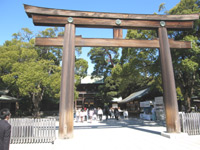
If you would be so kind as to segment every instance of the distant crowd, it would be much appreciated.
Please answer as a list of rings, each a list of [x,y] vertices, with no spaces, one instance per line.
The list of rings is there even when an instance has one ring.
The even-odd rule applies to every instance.
[[[77,122],[82,122],[86,121],[92,123],[92,121],[101,121],[103,120],[103,116],[107,117],[106,118],[106,120],[113,118],[116,118],[114,119],[119,120],[120,114],[124,113],[123,114],[124,118],[128,118],[128,111],[126,110],[123,111],[119,108],[110,108],[106,106],[104,109],[100,108],[101,107],[95,108],[82,108],[76,109],[75,116],[76,123]]]

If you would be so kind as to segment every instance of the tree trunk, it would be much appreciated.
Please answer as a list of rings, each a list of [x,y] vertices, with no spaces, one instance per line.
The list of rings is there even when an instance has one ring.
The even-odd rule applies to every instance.
[[[34,118],[39,118],[40,116],[40,111],[39,113],[40,109],[39,104],[40,102],[35,93],[33,93],[32,97],[32,101],[34,106],[33,110],[33,114]]]
[[[114,64],[112,59],[112,55],[109,53],[108,49],[105,49],[105,50],[107,53],[109,57],[112,67],[114,68]]]
[[[18,115],[19,117],[19,102],[14,103],[16,104],[15,110],[16,109],[15,111],[17,117]]]
[[[187,112],[189,112],[191,111],[191,98],[189,97],[187,97],[187,109],[188,107]]]
[[[22,115],[18,112],[20,111],[19,106],[19,102],[18,101],[14,104],[16,104],[15,107],[15,112],[16,116]],[[17,99],[19,99],[19,95],[17,95]]]
[[[34,106],[33,113],[34,118],[39,118],[41,114],[40,113],[40,103],[42,100],[44,93],[44,89],[42,89],[42,91],[38,93],[33,93],[32,96],[32,101]]]
[[[184,99],[186,108],[186,112],[190,112],[191,106],[191,97],[190,99],[189,94],[187,90],[185,90]]]

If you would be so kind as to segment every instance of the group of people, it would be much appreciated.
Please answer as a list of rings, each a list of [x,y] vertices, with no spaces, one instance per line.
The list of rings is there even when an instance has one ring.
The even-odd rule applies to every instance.
[[[106,116],[106,120],[108,120],[108,117],[112,118],[116,118],[114,119],[119,120],[120,112],[121,112],[123,111],[119,109],[121,108],[110,108],[107,106],[105,106],[104,109],[100,108],[101,107],[95,108],[89,108],[89,109],[85,107],[86,108],[82,108],[76,109],[75,116],[76,123],[77,122],[82,122],[86,121],[91,122],[94,120],[97,120],[102,121],[103,117],[104,114]],[[128,118],[128,111],[126,110],[122,112],[124,113],[123,114],[124,118]]]
[[[106,106],[104,110],[106,118],[107,121],[109,115],[111,119],[112,118],[116,118],[114,119],[119,120],[119,117],[123,115],[124,118],[128,118],[128,111],[126,110],[121,110],[120,107],[116,108],[118,107],[108,109],[110,108],[107,106]]]
[[[107,116],[106,117],[106,121],[107,120],[109,115],[111,117],[109,118],[114,118],[117,120],[119,119],[120,113],[121,112],[120,108],[110,108],[110,109],[106,106],[103,110],[99,107],[98,109],[94,108],[86,109],[88,108],[77,109],[76,112],[76,120],[77,122],[81,121],[82,122],[87,121],[91,122],[94,120],[98,120],[102,121],[103,115]],[[11,133],[11,126],[8,122],[9,118],[10,120],[11,115],[10,111],[7,109],[2,109],[0,112],[0,146],[0,150],[9,150],[9,146]],[[125,118],[128,117],[128,112],[126,111],[123,112]]]
[[[101,122],[103,115],[103,110],[99,107],[98,109],[94,108],[95,109],[89,109],[85,107],[86,108],[80,108],[76,110],[76,115],[75,117],[77,122],[82,121],[80,122],[88,121],[92,122],[92,120],[97,120],[98,118]]]

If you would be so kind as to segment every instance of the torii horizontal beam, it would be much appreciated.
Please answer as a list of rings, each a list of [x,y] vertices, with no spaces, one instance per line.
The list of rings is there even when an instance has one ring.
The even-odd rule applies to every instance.
[[[125,47],[144,48],[158,48],[160,47],[158,39],[152,40],[144,40],[120,39],[112,39],[90,38],[83,38],[80,36],[76,36],[75,41],[75,46],[78,47]],[[56,46],[61,47],[63,46],[64,38],[62,37],[57,37],[55,38],[36,38],[35,43],[36,46]],[[179,41],[169,40],[170,48],[182,49],[185,48],[191,48],[191,42],[185,41]]]
[[[160,21],[154,20],[119,20],[121,21],[120,25],[116,24],[116,19],[112,19],[94,18],[73,18],[73,24],[75,24],[77,28],[78,27],[88,27],[105,28],[109,28],[118,27],[126,29],[136,28],[155,29],[159,28],[160,26]],[[41,26],[58,26],[63,27],[68,23],[68,19],[67,17],[55,16],[34,15],[33,15],[32,17],[34,25]],[[165,27],[169,29],[185,29],[192,28],[193,26],[193,21],[166,21],[165,23]]]
[[[199,14],[177,15],[153,15],[131,14],[112,13],[92,12],[83,11],[65,10],[57,9],[38,7],[28,5],[24,5],[25,10],[28,16],[33,19],[33,21],[35,25],[44,26],[60,26],[64,28],[65,24],[69,23],[69,17],[73,17],[73,23],[77,27],[88,27],[105,28],[109,28],[118,27],[127,29],[134,28],[156,29],[160,27],[160,21],[165,21],[165,27],[168,29],[185,29],[192,28],[193,26],[193,20],[195,20],[199,19]]]
[[[89,18],[102,18],[113,19],[132,20],[149,20],[168,21],[178,21],[176,20],[182,21],[195,20],[199,19],[199,14],[195,14],[179,15],[160,15],[152,14],[154,15],[140,14],[135,14],[117,13],[106,13],[98,12],[82,11],[68,10],[58,9],[39,7],[33,6],[24,4],[24,7],[27,14],[30,18],[34,15],[36,14],[48,16],[61,16],[70,17]]]

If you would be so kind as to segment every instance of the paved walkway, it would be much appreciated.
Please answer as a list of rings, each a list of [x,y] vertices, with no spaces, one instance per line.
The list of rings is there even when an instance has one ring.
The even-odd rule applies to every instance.
[[[182,150],[200,150],[200,135],[196,136],[184,136],[180,135],[177,139],[170,139],[160,135],[161,132],[165,132],[166,130],[165,126],[161,123],[157,123],[152,121],[148,121],[137,119],[132,118],[130,119],[125,119],[115,120],[113,119],[100,121],[94,121],[91,123],[86,122],[82,123],[74,123],[74,138],[66,140],[56,140],[54,144],[47,143],[47,144],[10,144],[10,150],[70,150],[121,150],[125,149],[144,150],[167,150],[171,149]]]

